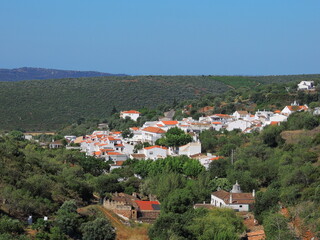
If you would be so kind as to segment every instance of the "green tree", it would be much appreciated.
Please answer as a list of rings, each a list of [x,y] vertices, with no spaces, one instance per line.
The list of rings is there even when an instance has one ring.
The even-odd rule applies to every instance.
[[[82,224],[81,229],[83,235],[82,238],[84,240],[114,240],[116,236],[115,229],[113,228],[108,220],[104,218],[98,218],[93,221],[92,221]]]
[[[80,222],[80,218],[77,212],[77,207],[75,201],[71,200],[70,201],[66,201],[60,208],[57,212],[56,219],[55,221],[57,225],[62,231],[65,234],[71,237],[77,236],[78,234],[78,229]]]
[[[288,222],[286,218],[282,215],[275,213],[274,214],[270,213],[264,219],[264,224],[263,224],[267,238],[269,239],[276,240],[290,240],[294,239],[294,237],[293,233],[289,230],[288,226]]]

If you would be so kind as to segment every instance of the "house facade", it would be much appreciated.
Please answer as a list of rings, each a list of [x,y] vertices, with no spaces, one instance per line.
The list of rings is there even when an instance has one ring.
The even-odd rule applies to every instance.
[[[120,118],[126,119],[124,118],[128,117],[134,121],[138,121],[137,120],[140,116],[141,113],[135,110],[131,110],[127,111],[124,111],[120,112]]]
[[[250,211],[255,201],[255,192],[249,193],[243,193],[241,190],[240,186],[237,182],[234,186],[233,184],[233,189],[229,192],[222,190],[217,191],[212,193],[211,196],[211,205],[218,207],[224,207],[234,209],[235,211],[239,211],[241,212],[246,211]]]

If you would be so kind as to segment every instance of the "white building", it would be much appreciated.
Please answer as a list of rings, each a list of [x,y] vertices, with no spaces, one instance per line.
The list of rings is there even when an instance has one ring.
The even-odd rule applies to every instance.
[[[250,211],[253,204],[254,204],[255,200],[255,190],[251,193],[242,193],[240,186],[237,182],[234,186],[233,184],[233,189],[229,192],[222,190],[217,191],[212,193],[211,196],[211,205],[218,207],[224,207],[233,209],[236,211]]]
[[[246,119],[250,117],[250,114],[246,111],[238,111],[234,112],[232,116],[237,119]]]
[[[238,129],[242,131],[246,130],[246,129],[251,127],[252,125],[252,123],[248,121],[244,120],[235,120],[237,121],[230,122],[228,123],[226,128],[228,131],[232,131],[233,130]]]
[[[281,114],[288,116],[295,112],[300,111],[304,111],[308,110],[308,106],[306,105],[299,105],[295,100],[295,102],[290,105],[292,106],[286,106],[281,112]]]
[[[135,110],[131,110],[127,111],[124,111],[120,112],[120,118],[126,119],[124,118],[128,117],[134,121],[138,121],[137,120],[140,116],[141,113]]]
[[[166,158],[167,156],[168,150],[167,148],[162,146],[157,146],[158,145],[154,146],[146,147],[139,153],[145,155],[145,159],[150,159],[154,160],[162,158]]]
[[[166,132],[162,129],[157,127],[147,127],[141,130],[142,134],[142,141],[145,142],[149,142],[150,144],[154,144],[156,140],[160,139],[165,133]]]
[[[187,144],[183,146],[180,146],[179,149],[179,155],[185,155],[189,157],[193,155],[201,153],[201,143],[199,142],[192,142]]]
[[[315,81],[301,81],[298,85],[298,90],[313,90],[315,89],[314,82]]]

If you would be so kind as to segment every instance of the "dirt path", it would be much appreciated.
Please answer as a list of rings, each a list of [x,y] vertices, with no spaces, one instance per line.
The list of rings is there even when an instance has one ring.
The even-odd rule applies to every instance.
[[[149,240],[148,235],[148,229],[147,225],[138,226],[132,227],[123,224],[118,216],[112,212],[106,209],[101,206],[96,206],[96,208],[104,214],[104,216],[108,218],[116,229],[117,236],[117,240]]]

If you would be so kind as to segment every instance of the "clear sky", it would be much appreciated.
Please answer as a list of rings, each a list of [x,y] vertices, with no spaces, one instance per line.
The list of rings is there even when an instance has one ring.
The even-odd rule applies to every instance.
[[[0,68],[14,68],[26,66],[74,70],[93,70],[114,73],[139,74],[188,75],[260,75],[320,73],[320,0],[149,0],[0,0]]]

